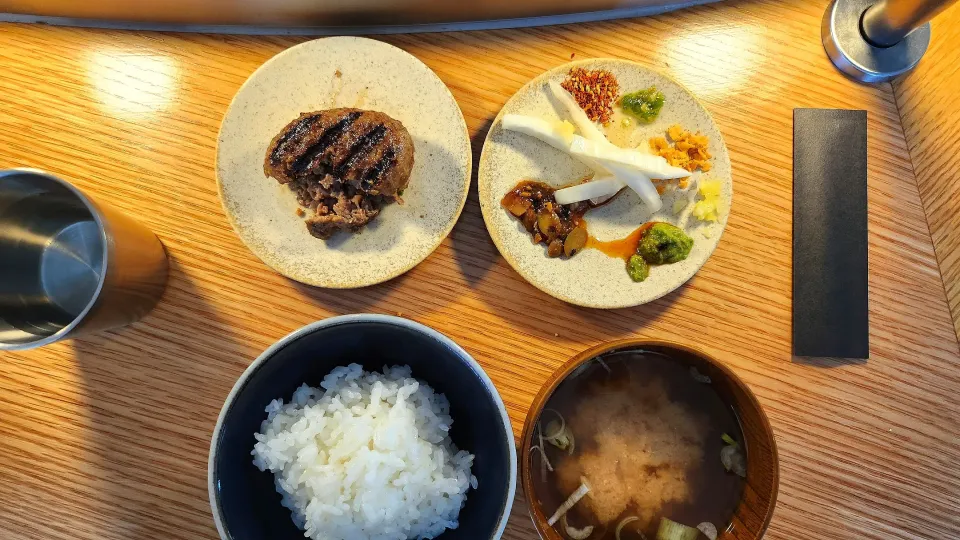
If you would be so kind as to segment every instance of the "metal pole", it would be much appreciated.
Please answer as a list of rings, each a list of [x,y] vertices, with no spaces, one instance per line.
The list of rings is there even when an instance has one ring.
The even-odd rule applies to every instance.
[[[865,11],[862,20],[862,31],[865,38],[871,43],[879,47],[890,47],[900,42],[909,34],[929,21],[952,4],[957,0],[881,0]]]
[[[886,82],[913,69],[921,59],[929,45],[931,32],[929,20],[958,0],[832,0],[824,16],[821,28],[821,38],[827,55],[838,69],[853,79],[867,83]]]

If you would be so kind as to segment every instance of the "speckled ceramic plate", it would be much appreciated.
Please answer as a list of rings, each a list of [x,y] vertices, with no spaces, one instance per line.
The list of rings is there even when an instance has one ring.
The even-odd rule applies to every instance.
[[[502,255],[526,280],[543,291],[569,303],[596,308],[616,308],[633,306],[652,301],[674,290],[690,279],[706,261],[717,246],[726,223],[727,215],[715,223],[704,223],[690,217],[690,207],[676,215],[672,212],[678,197],[694,198],[695,193],[666,193],[662,210],[652,215],[641,203],[635,193],[627,189],[611,203],[589,211],[585,216],[590,234],[601,240],[612,240],[624,237],[644,223],[652,220],[669,222],[684,228],[695,240],[689,258],[676,264],[651,267],[649,278],[641,283],[632,282],[625,270],[625,262],[589,248],[569,259],[547,258],[545,246],[533,244],[520,222],[500,206],[500,199],[521,180],[530,179],[558,186],[572,183],[589,173],[589,169],[571,157],[529,136],[501,129],[501,117],[508,113],[524,114],[549,119],[561,119],[546,91],[548,80],[562,82],[572,67],[579,66],[589,69],[606,69],[616,76],[623,94],[654,85],[665,94],[665,105],[658,119],[650,124],[623,129],[616,119],[605,130],[611,142],[624,147],[645,146],[650,137],[664,135],[669,125],[678,124],[691,131],[699,131],[708,136],[713,168],[709,173],[693,173],[694,182],[704,175],[723,182],[722,196],[730,206],[733,192],[729,155],[718,127],[705,109],[690,92],[671,79],[636,63],[613,59],[590,59],[567,64],[548,71],[521,88],[504,106],[488,133],[479,165],[478,186],[481,208],[489,233]]]
[[[335,37],[311,41],[286,50],[261,66],[238,91],[221,124],[217,152],[217,174],[219,193],[226,213],[242,241],[264,262],[287,277],[307,284],[335,288],[350,288],[376,284],[404,273],[426,258],[446,237],[458,218],[468,195],[472,163],[469,137],[461,111],[444,83],[421,61],[394,46],[366,38]],[[378,216],[358,233],[339,233],[327,241],[312,237],[296,211],[298,207],[293,191],[263,174],[263,162],[270,141],[285,125],[302,113],[338,107],[356,107],[383,112],[403,123],[415,142],[415,163],[401,204],[388,204]]]

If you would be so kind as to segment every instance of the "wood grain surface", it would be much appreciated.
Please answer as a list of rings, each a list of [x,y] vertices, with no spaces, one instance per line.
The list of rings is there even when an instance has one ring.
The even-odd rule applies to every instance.
[[[472,133],[475,157],[490,121],[510,95],[530,78],[573,57],[609,56],[633,59],[677,78],[703,100],[723,131],[732,156],[736,194],[728,227],[714,256],[688,285],[652,304],[627,310],[600,311],[567,306],[535,290],[505,264],[486,235],[474,191],[452,236],[418,268],[386,284],[361,290],[331,291],[298,285],[273,273],[244,248],[226,221],[216,194],[213,164],[217,126],[234,92],[259,64],[302,38],[178,35],[11,25],[0,25],[0,167],[31,166],[53,171],[138,218],[158,234],[168,248],[172,270],[168,291],[155,311],[131,327],[30,352],[0,356],[0,538],[215,538],[205,485],[208,443],[220,406],[238,375],[269,344],[303,324],[332,315],[356,312],[399,313],[445,332],[478,358],[501,392],[518,435],[531,400],[551,372],[577,352],[607,340],[634,337],[680,340],[705,349],[740,375],[756,393],[775,429],[780,455],[780,497],[767,538],[951,538],[960,536],[960,353],[891,85],[862,86],[844,79],[825,59],[819,37],[822,2],[748,0],[720,3],[652,18],[537,29],[386,37],[424,61],[451,87]],[[864,363],[790,356],[791,118],[794,107],[864,108],[869,111],[869,174],[871,359]],[[520,495],[505,539],[536,538]]]
[[[893,83],[918,186],[938,258],[956,330],[960,334],[960,152],[960,110],[957,106],[957,90],[960,86],[960,10],[956,4],[933,20],[931,46],[916,69]]]

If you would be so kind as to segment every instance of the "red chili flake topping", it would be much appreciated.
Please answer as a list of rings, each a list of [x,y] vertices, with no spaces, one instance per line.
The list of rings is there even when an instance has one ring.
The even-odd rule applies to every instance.
[[[578,67],[570,70],[568,78],[560,85],[570,93],[592,121],[598,121],[602,124],[608,124],[612,113],[612,106],[619,94],[619,84],[616,78],[609,72],[605,70],[588,70]]]

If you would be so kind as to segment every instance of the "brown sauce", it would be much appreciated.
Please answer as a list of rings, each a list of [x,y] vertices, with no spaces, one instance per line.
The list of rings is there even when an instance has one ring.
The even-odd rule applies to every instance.
[[[592,236],[588,237],[586,248],[595,249],[611,257],[627,260],[633,255],[637,253],[637,247],[643,235],[655,222],[649,222],[642,225],[625,237],[619,239],[608,241],[601,241]]]
[[[639,227],[624,238],[610,241],[601,241],[588,234],[584,216],[588,210],[610,203],[613,198],[598,205],[586,201],[565,205],[556,204],[554,193],[567,185],[557,188],[541,182],[526,180],[520,182],[502,198],[501,205],[516,218],[520,219],[526,229],[532,236],[533,242],[546,244],[548,256],[553,257],[565,256],[571,257],[584,249],[595,249],[611,257],[626,260],[636,253],[637,247],[643,235],[655,222],[649,222]]]

